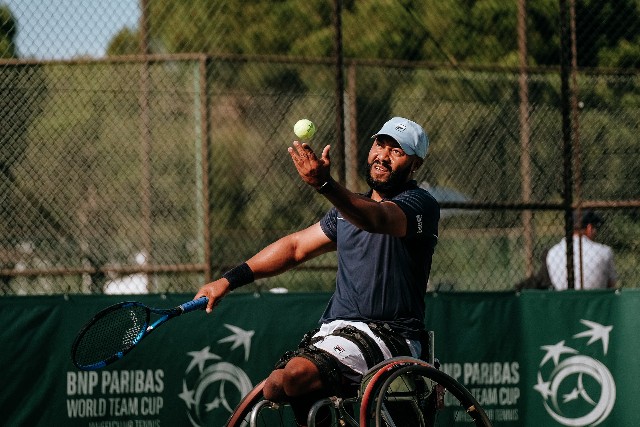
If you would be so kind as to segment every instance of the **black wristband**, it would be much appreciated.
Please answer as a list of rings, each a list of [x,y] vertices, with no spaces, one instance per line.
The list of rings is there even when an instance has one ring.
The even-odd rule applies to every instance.
[[[253,272],[246,262],[239,265],[224,273],[222,277],[228,280],[230,284],[230,289],[233,290],[240,287],[253,282],[254,280],[254,274]]]

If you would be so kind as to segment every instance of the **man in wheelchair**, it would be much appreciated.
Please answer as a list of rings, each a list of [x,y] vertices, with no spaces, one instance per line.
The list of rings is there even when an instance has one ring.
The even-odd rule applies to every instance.
[[[284,355],[264,384],[264,397],[270,401],[291,403],[299,425],[305,425],[309,407],[321,397],[354,395],[365,373],[376,364],[396,356],[421,357],[425,346],[425,292],[438,235],[439,205],[429,192],[419,187],[413,178],[415,171],[424,163],[430,141],[421,126],[406,118],[394,117],[385,123],[375,135],[368,156],[366,178],[371,190],[364,194],[354,193],[335,181],[330,174],[330,146],[326,146],[319,158],[307,144],[295,141],[288,151],[302,180],[334,205],[320,221],[309,227],[286,236],[269,245],[245,262],[225,273],[222,278],[201,287],[195,297],[208,296],[207,313],[230,291],[258,279],[277,275],[321,254],[337,250],[338,264],[335,290],[320,321],[320,327],[305,336],[297,349]]]

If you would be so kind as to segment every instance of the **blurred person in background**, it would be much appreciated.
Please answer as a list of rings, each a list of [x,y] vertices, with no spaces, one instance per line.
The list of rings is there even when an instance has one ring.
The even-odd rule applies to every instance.
[[[574,289],[602,289],[615,287],[617,279],[617,273],[615,268],[613,251],[609,246],[595,242],[598,229],[603,225],[604,221],[601,216],[588,209],[574,212],[573,252],[574,256]],[[566,290],[568,287],[566,255],[567,251],[566,240],[565,238],[549,250],[546,259],[548,274],[552,284],[556,290]]]
[[[429,143],[423,128],[413,121],[396,116],[385,123],[373,140],[368,156],[366,174],[370,190],[363,194],[354,193],[333,180],[330,174],[329,146],[325,146],[319,158],[308,144],[295,141],[289,149],[289,154],[302,180],[334,205],[321,220],[307,228],[283,237],[260,251],[245,262],[225,273],[222,278],[202,286],[194,298],[208,296],[208,313],[230,291],[258,279],[277,275],[321,254],[337,251],[338,265],[335,290],[319,322],[319,328],[307,333],[297,349],[286,353],[266,380],[263,391],[267,400],[290,403],[300,425],[306,425],[306,418],[311,405],[321,398],[329,396],[354,396],[364,373],[373,366],[395,356],[419,357],[428,353],[428,341],[425,329],[425,297],[434,249],[438,240],[439,204],[428,191],[417,186],[412,174],[424,163]]]

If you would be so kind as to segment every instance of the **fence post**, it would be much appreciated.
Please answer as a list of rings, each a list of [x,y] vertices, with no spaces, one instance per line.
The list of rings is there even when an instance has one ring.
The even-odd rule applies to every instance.
[[[149,50],[148,29],[149,24],[148,15],[148,4],[147,0],[141,0],[140,33],[139,46],[141,55],[143,55],[140,72],[140,93],[139,98],[140,118],[141,146],[140,150],[142,174],[141,181],[141,186],[142,224],[143,230],[142,243],[145,260],[149,265],[153,265],[152,231],[151,196],[151,133],[150,112],[149,63],[148,56],[150,52]],[[148,292],[154,292],[153,287],[147,275],[146,283]]]
[[[353,191],[361,191],[358,187],[358,143],[357,120],[357,70],[355,62],[351,62],[347,68],[347,107],[348,139],[345,139],[346,149],[345,147],[346,177],[346,186]]]
[[[519,0],[518,5],[518,30],[519,72],[519,117],[520,127],[521,157],[520,161],[522,182],[521,186],[522,192],[522,201],[528,204],[531,200],[531,164],[529,98],[527,52],[527,47],[526,0]],[[521,215],[523,226],[526,277],[533,276],[534,270],[533,252],[534,232],[533,227],[532,214],[531,210],[523,210]]]
[[[581,156],[578,109],[578,93],[577,70],[576,19],[575,12],[575,0],[570,0],[570,26],[571,48],[572,55],[571,62],[571,86],[570,90],[571,96],[572,128],[572,141],[575,165],[574,172],[575,191],[574,200],[579,211],[582,201],[582,196],[581,191],[582,185],[581,162]],[[584,280],[582,244],[582,238],[578,240],[579,262],[579,289],[584,289]]]
[[[565,217],[565,227],[567,274],[568,289],[574,289],[573,236],[573,195],[572,144],[571,112],[570,103],[570,85],[569,78],[572,60],[570,29],[570,18],[566,0],[560,0],[560,63],[561,85],[561,106],[562,126],[563,148],[563,201]]]
[[[341,18],[342,8],[342,0],[334,0],[333,5],[333,14],[334,30],[335,34],[334,39],[335,73],[335,94],[336,98],[335,102],[336,108],[336,140],[332,147],[334,155],[333,159],[337,160],[337,162],[333,162],[334,166],[333,170],[337,181],[345,185],[345,162],[344,121],[344,82],[342,32],[342,22]]]
[[[210,201],[210,178],[209,173],[211,169],[211,109],[209,93],[209,77],[208,79],[210,57],[206,55],[202,55],[199,60],[198,69],[199,101],[199,132],[201,137],[200,146],[195,148],[199,150],[201,174],[200,185],[202,186],[200,194],[202,198],[201,203],[202,215],[201,222],[202,230],[201,243],[203,247],[202,260],[205,267],[204,276],[205,282],[209,282],[213,280],[212,275],[212,269],[213,261],[211,257],[212,252],[211,247],[211,230],[210,213],[212,209]]]

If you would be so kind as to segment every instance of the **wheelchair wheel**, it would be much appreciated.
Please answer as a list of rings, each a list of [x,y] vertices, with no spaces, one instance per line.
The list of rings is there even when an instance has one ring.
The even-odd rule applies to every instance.
[[[226,427],[288,427],[296,425],[295,418],[290,406],[286,404],[281,405],[265,400],[263,393],[264,381],[259,384],[246,395],[238,405],[227,422]],[[324,426],[336,427],[343,426],[346,424],[340,422],[338,412],[334,407],[334,401],[328,398],[317,402],[312,409],[312,413],[309,418],[309,426]],[[331,420],[325,420],[325,423],[317,422],[317,414],[324,408],[328,408]],[[356,425],[354,421],[347,425]],[[325,418],[328,412],[325,412]]]
[[[360,416],[360,427],[390,427],[409,426],[424,427],[457,425],[454,423],[466,423],[481,427],[491,426],[491,422],[484,411],[469,391],[451,377],[426,363],[404,362],[395,362],[384,366],[372,377],[363,394]]]
[[[240,402],[235,409],[226,423],[226,427],[245,427],[249,426],[249,421],[250,414],[255,405],[264,400],[263,389],[265,381],[262,381],[251,390]]]

